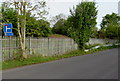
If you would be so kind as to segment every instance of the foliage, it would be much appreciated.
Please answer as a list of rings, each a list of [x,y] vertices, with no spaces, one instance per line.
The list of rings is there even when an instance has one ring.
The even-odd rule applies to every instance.
[[[41,19],[42,20],[35,20],[37,19],[33,16],[31,16],[31,13],[27,13],[26,16],[26,36],[39,37],[47,37],[50,33],[51,35],[51,32],[50,23],[46,21]],[[2,21],[4,23],[12,23],[13,25],[13,32],[15,36],[18,36],[17,27],[17,22],[16,11],[12,8],[6,8],[6,10],[3,6],[2,11],[2,16],[3,14]],[[1,34],[4,35],[4,34],[5,33]]]
[[[53,19],[49,20],[51,21],[51,23],[53,26],[52,30],[53,34],[57,34],[66,35],[67,37],[67,28],[66,21],[67,23],[66,18],[66,16],[65,15],[61,13],[62,14],[59,14],[51,18]]]
[[[114,24],[110,23],[106,29],[105,33],[106,31],[106,37],[109,38],[114,39],[112,38],[117,38],[118,36],[118,32],[119,26],[116,24]]]
[[[97,36],[99,37],[97,38],[101,38],[104,39],[105,37],[105,31],[101,30],[99,30]]]
[[[113,14],[106,14],[106,16],[104,16],[101,24],[101,29],[103,29],[107,28],[107,26],[111,23],[118,23],[119,19],[119,15],[118,17],[116,13],[111,13]]]
[[[97,37],[98,33],[98,28],[96,27],[92,27],[91,30],[92,34],[91,32],[91,38],[97,38],[98,36]]]
[[[120,28],[119,23],[120,19],[120,15],[119,17],[116,13],[111,13],[113,14],[108,14],[105,16],[103,18],[101,25],[101,31],[105,33],[105,37],[113,39],[114,38],[118,38],[119,34],[118,36],[118,31]]]
[[[20,48],[22,52],[22,56],[23,58],[27,58],[26,49],[25,50],[26,40],[25,42],[26,36],[26,27],[27,23],[26,18],[27,20],[26,16],[27,18],[27,13],[32,13],[34,10],[34,14],[31,14],[35,17],[36,15],[37,19],[44,18],[43,15],[45,15],[47,13],[45,9],[46,5],[46,2],[44,1],[35,0],[34,2],[28,2],[30,1],[26,2],[25,0],[21,1],[17,1],[11,0],[10,1],[9,3],[5,2],[3,4],[3,9],[4,7],[7,8],[13,8],[15,10],[15,14],[14,15],[16,16],[17,22],[16,20],[17,26],[16,25],[17,29],[18,35],[20,39]],[[10,15],[13,14],[11,12],[7,15],[9,15],[10,18]],[[48,30],[43,31],[45,32]],[[47,36],[46,33],[45,36]],[[36,11],[38,12],[35,12]]]
[[[13,27],[13,31],[14,35],[18,35],[17,32],[17,22],[16,11],[12,8],[6,8],[2,6],[2,22],[5,23],[12,23]],[[4,35],[4,33],[1,34]]]
[[[52,32],[55,34],[60,34],[68,36],[67,35],[67,29],[66,22],[68,22],[64,19],[61,19],[57,21],[52,29]]]
[[[64,14],[61,13],[51,18],[50,22],[51,22],[53,28],[53,25],[59,21],[59,20],[64,19],[65,21],[66,17]]]
[[[32,18],[29,18],[27,25],[27,32],[26,30],[27,36],[38,37],[47,37],[50,35],[48,34],[52,34],[51,33],[50,23],[46,21],[41,19],[42,20],[35,20],[35,19],[31,17]]]
[[[90,37],[91,37],[92,33],[92,31],[91,33],[93,26],[94,28],[96,24],[97,12],[95,5],[95,2],[81,2],[80,4],[76,6],[76,10],[74,6],[73,9],[74,10],[70,10],[71,14],[67,20],[68,21],[67,23],[69,27],[68,33],[70,33],[70,36],[74,38],[74,39],[78,45],[80,49],[84,49],[85,47],[85,43],[88,42]]]

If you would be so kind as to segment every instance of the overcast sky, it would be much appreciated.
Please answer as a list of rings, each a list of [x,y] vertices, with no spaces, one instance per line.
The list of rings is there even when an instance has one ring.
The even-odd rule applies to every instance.
[[[49,15],[47,17],[48,21],[49,20],[54,16],[58,15],[58,14],[62,13],[67,16],[70,15],[69,9],[71,8],[72,9],[74,4],[74,6],[80,3],[82,1],[80,0],[45,0],[47,3],[48,8],[49,6],[49,11],[48,9]],[[97,4],[98,7],[96,8],[98,9],[97,22],[98,22],[97,27],[100,28],[100,24],[102,20],[102,17],[106,15],[107,14],[111,14],[112,12],[117,13],[118,13],[118,3],[120,0],[94,0]],[[89,1],[93,1],[91,0],[86,0]],[[0,1],[1,3],[1,0]]]
[[[50,8],[49,11],[48,19],[51,19],[49,18],[57,15],[61,13],[65,14],[66,16],[70,15],[69,10],[71,8],[73,8],[73,5],[76,5],[82,1],[80,0],[46,0],[47,2],[47,6]],[[102,17],[106,15],[107,14],[111,14],[112,12],[117,13],[118,13],[118,1],[120,0],[95,0],[96,4],[97,2],[98,9],[97,7],[98,11],[97,22],[98,22],[97,27],[100,28],[100,26],[99,26],[102,20]],[[91,0],[87,0],[89,1]]]

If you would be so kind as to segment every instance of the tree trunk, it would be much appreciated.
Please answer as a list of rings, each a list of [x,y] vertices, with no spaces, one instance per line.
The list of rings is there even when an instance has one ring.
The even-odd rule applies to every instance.
[[[23,58],[27,58],[26,49],[25,45],[26,33],[26,2],[15,2],[15,8],[17,12],[17,16],[18,20],[17,24],[19,37],[20,39],[20,47],[22,52],[22,56]],[[21,6],[20,7],[18,6],[20,3]]]
[[[23,52],[23,57],[26,58],[27,58],[26,49],[25,44],[27,43],[25,42],[26,36],[26,2],[23,2],[23,17],[24,15],[23,22],[23,49],[24,47]]]

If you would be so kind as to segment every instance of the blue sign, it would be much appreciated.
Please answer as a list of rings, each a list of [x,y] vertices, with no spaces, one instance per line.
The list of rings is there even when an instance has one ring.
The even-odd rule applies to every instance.
[[[5,36],[13,36],[13,33],[5,33]]]
[[[12,29],[12,24],[4,24],[4,30],[5,36],[13,36]]]
[[[12,24],[4,24],[4,31],[5,33],[9,33],[12,32]]]

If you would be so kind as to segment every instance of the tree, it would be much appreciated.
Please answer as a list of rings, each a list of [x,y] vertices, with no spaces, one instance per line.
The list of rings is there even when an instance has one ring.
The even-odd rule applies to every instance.
[[[93,38],[97,38],[98,36],[97,37],[98,33],[98,28],[96,27],[92,27],[91,30],[92,28],[91,33],[91,37]]]
[[[28,13],[27,11],[26,16],[26,36],[39,37],[47,37],[51,32],[50,23],[46,21],[41,19],[42,20],[36,20],[36,17],[32,16],[30,12]],[[2,16],[3,14],[2,18],[2,22],[5,23],[12,23],[13,25],[13,32],[15,36],[18,36],[17,27],[17,22],[16,11],[12,8],[4,8],[3,6],[2,11]],[[45,27],[42,27],[43,26]],[[46,30],[43,30],[44,29]],[[4,33],[3,34],[4,36]]]
[[[2,36],[2,11],[1,9],[0,12],[0,36]],[[0,10],[2,7],[2,5],[0,3]]]
[[[104,33],[105,31],[105,37],[110,38],[114,39],[112,38],[118,38],[118,31],[120,27],[119,26],[120,17],[115,13],[111,13],[113,14],[106,14],[106,16],[104,16],[101,24],[101,29]]]
[[[110,23],[107,27],[105,33],[107,38],[114,39],[114,38],[118,38],[118,31],[119,27],[118,24],[116,24]]]
[[[29,20],[27,24],[27,30],[26,34],[27,32],[27,36],[38,37],[47,37],[50,33],[51,35],[51,32],[50,23],[46,21],[41,19],[42,20],[35,20],[35,18],[31,18],[33,17],[29,18]],[[35,24],[32,24],[33,23]]]
[[[51,21],[52,26],[60,20],[62,19],[66,19],[66,16],[63,14],[61,13],[51,18],[50,23]]]
[[[50,23],[47,21],[40,19],[42,20],[38,20],[38,28],[39,26],[41,30],[40,33],[41,31],[41,36],[44,37],[48,37],[50,33],[51,35],[52,31],[50,27]]]
[[[67,35],[67,31],[66,20],[65,19],[61,19],[59,20],[55,23],[53,29],[52,27],[52,32],[56,34],[60,34],[68,36]]]
[[[100,38],[104,39],[105,37],[105,32],[103,30],[99,30],[98,32],[98,36],[97,34],[98,38]]]
[[[92,31],[91,33],[93,26],[94,28],[96,24],[97,12],[95,5],[95,2],[82,2],[76,6],[76,7],[77,8],[73,7],[73,10],[70,10],[71,14],[71,17],[70,15],[67,21],[68,21],[69,31],[67,32],[69,32],[71,37],[73,37],[76,42],[77,43],[79,48],[82,49],[86,48],[85,47],[86,42],[88,42],[90,37],[92,33]]]
[[[111,23],[118,23],[119,17],[119,15],[118,17],[116,13],[111,13],[113,14],[105,14],[107,15],[103,17],[101,25],[101,29],[103,29],[107,28],[107,26]]]
[[[20,47],[22,52],[22,56],[23,58],[27,58],[26,50],[25,47],[26,49],[25,45],[26,33],[26,14],[32,12],[32,11],[36,11],[38,12],[34,13],[34,16],[36,13],[38,17],[39,15],[38,19],[39,18],[43,17],[41,16],[47,13],[46,12],[44,8],[46,6],[46,2],[44,1],[37,1],[31,2],[24,0],[20,1],[10,0],[10,1],[6,3],[9,8],[10,8],[10,6],[15,9],[16,13],[17,21],[17,29],[20,40]]]
[[[17,22],[16,11],[12,8],[6,8],[2,7],[1,9],[2,15],[2,22],[5,23],[12,23],[13,27],[13,31],[14,35],[18,35],[17,30]],[[4,33],[3,34],[4,36]]]

